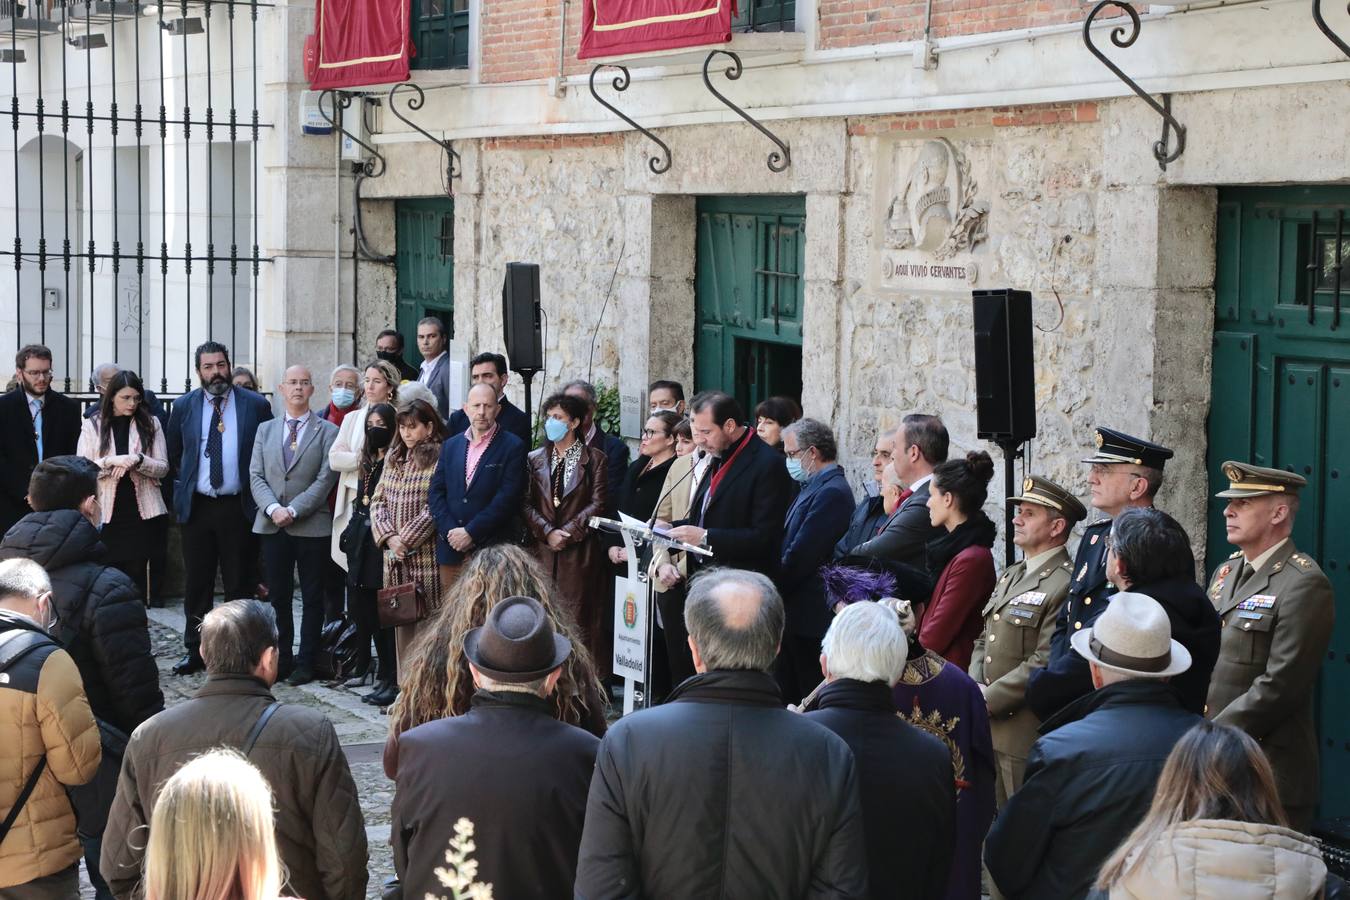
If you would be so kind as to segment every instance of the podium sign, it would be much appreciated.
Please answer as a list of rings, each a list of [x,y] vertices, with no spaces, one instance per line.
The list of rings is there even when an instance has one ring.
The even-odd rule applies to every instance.
[[[612,667],[614,674],[647,685],[646,661],[647,657],[647,620],[646,585],[631,577],[616,578],[613,631],[614,637]]]

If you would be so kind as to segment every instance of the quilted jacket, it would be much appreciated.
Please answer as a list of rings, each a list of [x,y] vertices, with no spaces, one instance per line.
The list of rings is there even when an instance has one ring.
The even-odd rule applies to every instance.
[[[7,815],[44,753],[48,762],[35,788],[0,847],[0,890],[64,870],[83,855],[76,834],[76,819],[63,786],[83,784],[95,776],[101,757],[99,732],[81,686],[79,672],[68,654],[51,644],[34,649],[13,663],[0,677],[0,793],[0,809]],[[0,609],[0,636],[15,630],[42,632],[31,619]]]

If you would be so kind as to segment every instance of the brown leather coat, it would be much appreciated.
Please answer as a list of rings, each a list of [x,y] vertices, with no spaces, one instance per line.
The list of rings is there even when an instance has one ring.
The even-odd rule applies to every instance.
[[[535,553],[545,571],[553,577],[561,602],[576,623],[602,674],[609,671],[609,663],[599,643],[603,615],[610,605],[606,601],[600,583],[608,571],[601,535],[588,526],[589,517],[604,515],[609,495],[606,455],[592,447],[585,447],[571,479],[565,486],[561,504],[555,508],[552,501],[549,458],[550,444],[528,454],[529,476],[525,513],[527,525],[535,544]],[[563,548],[555,552],[547,545],[547,537],[553,530],[561,530],[569,536]]]

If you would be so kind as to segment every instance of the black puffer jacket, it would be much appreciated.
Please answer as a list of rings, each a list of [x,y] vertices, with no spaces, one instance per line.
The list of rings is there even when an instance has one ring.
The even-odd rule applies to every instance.
[[[164,708],[157,668],[151,652],[146,613],[133,582],[123,572],[100,563],[104,550],[97,531],[77,509],[28,513],[6,533],[0,545],[0,559],[19,557],[31,559],[43,566],[52,581],[54,603],[59,617],[53,633],[73,658],[82,677],[89,704],[95,716],[128,734],[146,719]]]
[[[665,705],[626,716],[609,729],[601,744],[590,788],[575,886],[575,897],[598,900],[625,898],[860,898],[868,896],[868,865],[857,773],[852,751],[841,738],[804,716],[785,710],[776,684],[768,674],[749,671],[711,671],[689,678],[673,691]]]

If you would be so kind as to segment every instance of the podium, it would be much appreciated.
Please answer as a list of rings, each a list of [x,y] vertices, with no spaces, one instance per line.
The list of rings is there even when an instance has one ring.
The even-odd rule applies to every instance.
[[[618,534],[622,537],[627,554],[627,576],[616,579],[612,671],[624,677],[623,715],[627,715],[636,708],[645,708],[650,704],[654,610],[652,586],[645,566],[639,565],[639,551],[647,545],[711,557],[710,550],[676,540],[660,529],[621,513],[622,521],[592,516],[588,523],[591,528]],[[643,686],[640,692],[636,686],[639,682]]]

